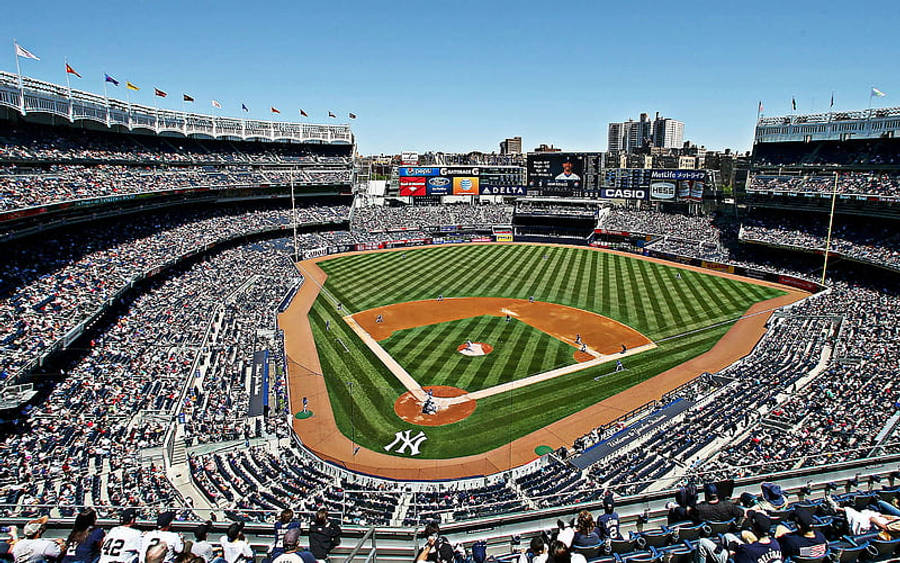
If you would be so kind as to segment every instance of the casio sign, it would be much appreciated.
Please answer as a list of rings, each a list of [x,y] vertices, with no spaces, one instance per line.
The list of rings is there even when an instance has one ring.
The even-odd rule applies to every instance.
[[[642,189],[602,189],[602,197],[606,198],[621,199],[646,199],[646,190]]]

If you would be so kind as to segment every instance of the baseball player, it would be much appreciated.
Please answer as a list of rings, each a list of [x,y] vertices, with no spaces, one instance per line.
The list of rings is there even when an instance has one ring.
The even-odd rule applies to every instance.
[[[621,347],[621,354],[625,354],[627,349],[626,345],[624,344],[622,344]]]
[[[532,303],[532,305],[535,301],[535,299],[533,295],[529,297],[529,303]]]
[[[616,364],[616,368],[615,371],[618,372],[622,371],[625,369],[623,364],[622,364],[621,360],[617,360]]]
[[[586,344],[582,343],[581,346],[581,352],[586,353],[587,353],[587,349]]]
[[[379,314],[376,317],[376,323],[383,323],[383,315]]]
[[[582,344],[582,342],[580,334],[576,334],[575,342],[577,346]]]
[[[511,319],[509,313],[507,313],[505,319],[506,322],[509,323]]]
[[[437,299],[438,302],[442,302],[443,300],[443,295],[441,294],[440,293]]]

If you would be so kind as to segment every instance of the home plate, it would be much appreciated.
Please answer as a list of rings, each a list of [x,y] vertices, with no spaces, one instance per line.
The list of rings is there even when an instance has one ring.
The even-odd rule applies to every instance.
[[[493,346],[484,343],[467,341],[466,343],[459,345],[457,349],[460,354],[471,357],[487,355],[493,351]]]

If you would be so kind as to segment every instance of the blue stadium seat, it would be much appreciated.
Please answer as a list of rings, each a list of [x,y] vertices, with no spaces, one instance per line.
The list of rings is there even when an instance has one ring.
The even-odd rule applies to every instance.
[[[601,542],[595,545],[589,546],[572,546],[572,550],[573,552],[582,554],[589,561],[600,556],[602,554],[605,544]]]
[[[876,560],[882,560],[887,559],[900,552],[900,539],[889,540],[885,540],[878,538],[873,538],[869,543],[868,553]]]
[[[735,521],[736,520],[732,519],[727,521],[711,521],[706,523],[709,529],[708,535],[712,536],[722,534],[727,532],[732,531],[735,525]]]
[[[843,541],[829,543],[829,560],[835,563],[853,563],[857,561],[862,557],[869,554],[867,553],[868,542],[858,545],[851,542]]]

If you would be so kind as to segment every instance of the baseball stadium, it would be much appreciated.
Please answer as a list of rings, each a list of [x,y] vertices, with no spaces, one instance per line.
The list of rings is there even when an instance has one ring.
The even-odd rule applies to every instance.
[[[242,104],[211,100],[211,111],[195,111],[186,92],[179,111],[130,82],[103,73],[103,94],[81,87],[79,72],[65,59],[66,84],[29,77],[41,58],[14,40],[16,72],[0,70],[0,560],[18,563],[249,563],[428,561],[434,563],[833,562],[900,561],[900,107],[872,107],[877,88],[863,110],[806,112],[765,116],[761,101],[747,154],[666,141],[677,128],[668,117],[611,124],[608,151],[521,150],[521,137],[504,140],[500,152],[414,152],[364,156],[357,113],[289,120],[274,105],[264,120]],[[642,147],[622,132],[647,126]]]

